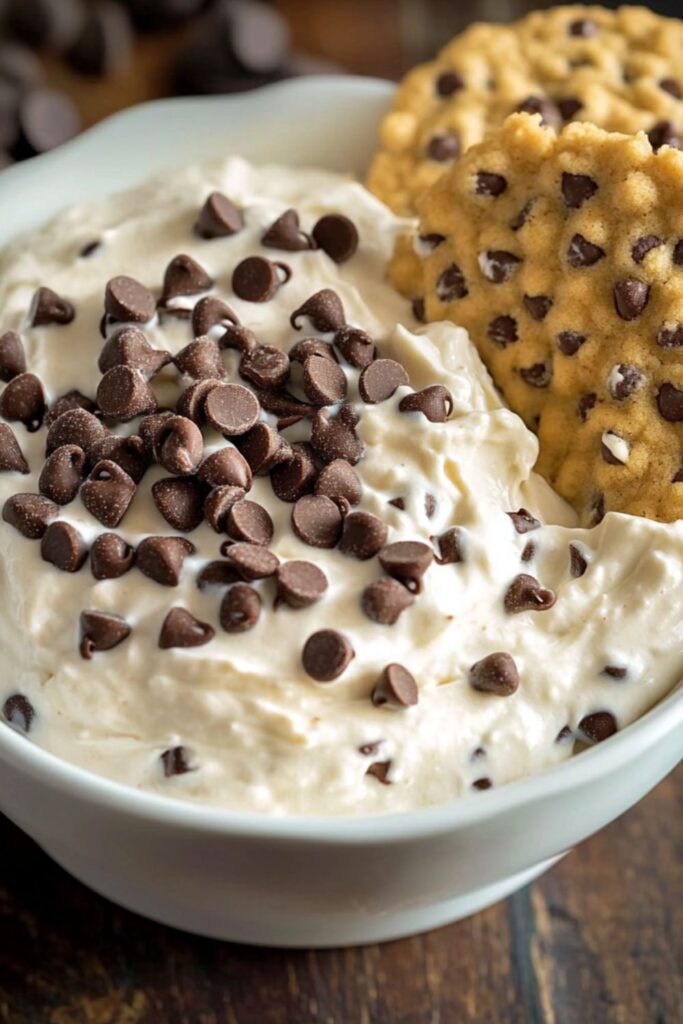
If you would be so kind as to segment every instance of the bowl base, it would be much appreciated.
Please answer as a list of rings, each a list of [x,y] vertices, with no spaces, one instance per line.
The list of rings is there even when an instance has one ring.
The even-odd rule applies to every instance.
[[[447,925],[472,915],[501,900],[531,882],[558,862],[566,853],[545,860],[523,871],[461,896],[424,907],[417,907],[384,914],[368,914],[359,909],[352,912],[324,913],[299,912],[286,917],[279,913],[271,915],[263,906],[247,921],[231,917],[230,908],[215,907],[211,913],[199,906],[192,909],[180,904],[174,907],[171,895],[167,893],[163,906],[146,891],[129,886],[120,878],[101,871],[98,865],[74,857],[72,850],[62,852],[47,845],[44,851],[66,871],[89,888],[122,907],[162,924],[205,937],[242,944],[280,948],[328,948],[352,946],[396,940]]]

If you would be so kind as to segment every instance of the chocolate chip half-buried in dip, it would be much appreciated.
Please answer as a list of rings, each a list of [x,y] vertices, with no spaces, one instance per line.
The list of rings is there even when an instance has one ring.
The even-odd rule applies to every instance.
[[[354,815],[406,810],[456,797],[487,799],[472,782],[504,783],[567,758],[576,744],[554,742],[565,726],[577,737],[609,740],[605,721],[622,730],[679,678],[678,611],[669,597],[681,583],[682,543],[676,533],[648,520],[607,516],[595,531],[578,529],[572,514],[532,472],[537,443],[519,419],[503,409],[464,331],[450,324],[418,327],[407,303],[387,286],[384,271],[396,238],[408,225],[348,180],[316,171],[257,168],[234,161],[167,174],[156,183],[68,215],[4,254],[0,282],[0,348],[5,413],[0,478],[0,643],[7,671],[0,723],[72,762],[135,787],[214,805],[276,815]],[[286,261],[292,277],[263,302],[232,288],[233,270],[250,258]],[[42,286],[69,300],[76,314],[70,322],[30,326],[31,298]],[[474,773],[470,758],[485,738],[486,763]],[[76,255],[95,236],[105,241],[91,259]],[[621,276],[639,277],[662,245]],[[623,426],[612,427],[634,454],[638,453]],[[610,366],[636,366],[633,357],[615,356]],[[521,560],[527,543],[535,545],[531,562]],[[513,671],[489,659],[512,658]],[[643,391],[618,398],[623,408]],[[625,668],[618,680],[605,667]]]

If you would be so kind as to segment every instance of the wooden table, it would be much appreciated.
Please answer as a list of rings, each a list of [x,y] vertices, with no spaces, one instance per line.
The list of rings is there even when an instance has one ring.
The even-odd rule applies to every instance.
[[[152,923],[115,907],[71,879],[7,821],[0,822],[0,1023],[5,1024],[470,1024],[680,1024],[683,1019],[683,766],[635,809],[580,847],[537,883],[473,918],[425,935],[379,946],[319,952],[263,950],[196,938]]]

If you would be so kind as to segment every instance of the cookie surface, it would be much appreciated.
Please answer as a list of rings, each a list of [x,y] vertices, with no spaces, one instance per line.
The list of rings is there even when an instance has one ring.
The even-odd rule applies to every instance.
[[[542,125],[539,117],[516,113],[459,161],[421,200],[420,234],[432,241],[424,261],[426,314],[430,320],[450,319],[467,328],[509,405],[537,432],[541,448],[537,469],[578,509],[585,524],[595,523],[610,509],[671,522],[683,515],[683,153],[667,147],[655,153],[646,135],[621,136],[581,122],[566,127],[559,135]]]
[[[392,107],[380,128],[380,149],[369,171],[368,187],[400,215],[414,214],[417,198],[472,145],[515,110],[539,111],[550,125],[559,127],[571,120],[587,121],[606,129],[628,133],[655,129],[655,138],[672,142],[683,128],[683,74],[679,63],[683,44],[683,23],[638,7],[624,7],[614,12],[597,6],[570,5],[531,13],[514,25],[474,24],[449,43],[433,61],[413,68],[401,83]]]

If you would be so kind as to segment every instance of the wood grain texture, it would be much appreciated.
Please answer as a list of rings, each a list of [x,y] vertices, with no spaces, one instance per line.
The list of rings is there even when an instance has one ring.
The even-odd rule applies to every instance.
[[[76,883],[5,819],[0,824],[0,1021],[4,1024],[471,1024],[679,1024],[683,1019],[683,766],[629,814],[581,846],[537,883],[473,918],[418,937],[379,946],[320,952],[263,950],[200,939],[148,922],[114,906]]]

